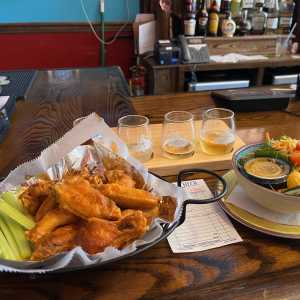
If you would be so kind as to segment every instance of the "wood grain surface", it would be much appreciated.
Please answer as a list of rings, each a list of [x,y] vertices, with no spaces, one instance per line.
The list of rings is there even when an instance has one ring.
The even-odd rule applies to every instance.
[[[152,139],[153,149],[153,158],[144,164],[150,171],[160,176],[170,176],[178,174],[181,171],[185,169],[198,168],[204,168],[212,170],[220,170],[227,169],[231,168],[232,153],[240,148],[245,145],[241,139],[237,136],[232,152],[227,154],[217,156],[205,154],[200,148],[200,135],[201,121],[195,121],[195,141],[196,149],[194,155],[188,158],[182,159],[171,159],[164,157],[164,156],[161,150],[161,143],[163,128],[162,124],[150,124],[151,135]],[[187,136],[189,136],[189,132],[187,130],[183,133],[187,132]]]
[[[37,299],[99,299],[103,300],[124,299],[217,299],[225,300],[244,299],[258,300],[263,299],[300,299],[299,283],[300,277],[300,241],[271,237],[251,230],[233,221],[233,223],[243,239],[241,243],[207,251],[187,254],[172,254],[166,240],[137,256],[115,263],[104,268],[59,275],[29,276],[0,273],[0,300]],[[40,103],[33,101],[18,104],[10,132],[3,144],[0,145],[0,174],[5,174],[16,164],[38,152],[70,128],[74,119],[93,110],[101,114],[111,122],[120,115],[128,113],[132,108],[129,104],[112,98],[99,107],[98,97],[88,97],[73,95],[59,101]],[[300,139],[300,102],[290,104],[289,112],[277,111],[272,112],[240,113],[236,115],[238,133],[245,142],[249,143],[262,141],[267,130],[273,136],[288,134]],[[160,122],[165,112],[176,109],[183,109],[198,113],[205,107],[213,107],[214,103],[208,94],[177,94],[179,95],[156,97],[145,97],[131,100],[137,113],[150,115],[152,122]]]

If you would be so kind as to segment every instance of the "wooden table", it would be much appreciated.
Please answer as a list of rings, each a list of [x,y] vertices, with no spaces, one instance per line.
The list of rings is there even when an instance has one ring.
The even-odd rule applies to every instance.
[[[67,274],[36,277],[7,274],[0,274],[0,300],[23,299],[99,299],[103,300],[120,299],[249,299],[299,299],[300,261],[300,241],[277,238],[264,235],[233,222],[244,242],[208,251],[188,254],[172,254],[166,240],[137,256],[115,263],[104,268]],[[16,112],[13,119],[13,125],[5,141],[0,147],[0,174],[4,175],[12,168],[23,160],[28,158],[55,140],[71,127],[74,119],[81,115],[85,115],[93,109],[107,117],[107,109],[112,108],[108,114],[115,114],[115,118],[132,110],[128,103],[112,98],[99,107],[99,102],[91,95],[89,100],[71,95],[63,99],[53,99],[41,104],[30,102],[18,103]],[[300,111],[300,104],[294,103],[288,108],[293,114],[281,111],[237,114],[238,134],[248,143],[262,141],[267,130],[273,135],[289,134],[300,139],[300,117],[294,114]],[[149,97],[132,99],[133,108],[138,113],[149,115],[152,122],[160,122],[164,113],[171,109],[184,109],[199,114],[202,109],[215,106],[209,94],[179,94],[171,96]],[[87,100],[88,106],[83,105]]]

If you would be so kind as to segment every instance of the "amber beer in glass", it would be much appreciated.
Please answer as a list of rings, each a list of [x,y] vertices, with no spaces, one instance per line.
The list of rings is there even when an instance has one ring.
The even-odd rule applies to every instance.
[[[218,108],[206,110],[203,114],[202,125],[200,131],[200,140],[201,150],[205,153],[211,155],[223,155],[231,152],[233,149],[236,137],[235,126],[234,114],[231,110]]]

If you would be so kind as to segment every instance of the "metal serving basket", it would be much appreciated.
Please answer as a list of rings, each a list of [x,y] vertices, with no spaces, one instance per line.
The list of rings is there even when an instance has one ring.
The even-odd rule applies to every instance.
[[[199,178],[199,175],[203,175],[207,178],[206,182],[210,189],[212,194],[212,198],[202,199],[186,199],[182,204],[180,210],[180,215],[178,219],[172,223],[168,224],[167,223],[162,225],[163,230],[160,236],[150,243],[143,245],[139,247],[132,253],[108,260],[104,262],[90,266],[74,267],[69,267],[62,270],[51,272],[49,274],[61,273],[81,270],[98,268],[101,266],[107,265],[124,259],[130,257],[134,256],[152,247],[168,237],[176,228],[183,224],[186,218],[186,210],[188,205],[193,204],[208,204],[216,202],[223,198],[227,192],[227,186],[226,182],[222,177],[215,173],[211,171],[204,169],[187,169],[180,172],[177,177],[177,186],[181,187],[183,182],[188,176],[195,175]],[[163,180],[165,180],[159,176],[155,174],[151,174]]]
[[[185,199],[182,203],[179,209],[179,214],[176,220],[171,223],[167,223],[161,224],[162,230],[161,234],[157,238],[151,242],[137,247],[137,249],[131,253],[107,260],[103,262],[101,261],[92,265],[84,265],[75,267],[69,266],[65,267],[65,268],[53,271],[47,271],[47,274],[54,274],[63,273],[82,270],[99,268],[105,265],[107,265],[124,259],[138,254],[148,249],[157,244],[161,241],[167,238],[177,227],[184,223],[186,216],[186,209],[189,204],[209,204],[217,201],[224,197],[227,192],[227,185],[225,181],[222,177],[215,173],[211,171],[204,169],[188,169],[180,172],[177,177],[177,186],[181,187],[183,181],[190,176],[197,176],[198,179],[202,177],[206,178],[206,182],[212,194],[211,198],[203,199]],[[33,278],[40,276],[45,274],[29,273],[29,275]],[[10,267],[18,266],[18,262],[10,261]],[[0,264],[5,264],[5,260],[0,259]],[[163,180],[166,180],[157,175],[151,174]],[[55,255],[53,258],[49,258],[49,261],[55,259]],[[41,268],[43,264],[41,261]]]

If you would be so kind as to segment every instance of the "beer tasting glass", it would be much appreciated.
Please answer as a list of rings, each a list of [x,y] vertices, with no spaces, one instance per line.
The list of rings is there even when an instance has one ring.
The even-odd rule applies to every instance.
[[[205,153],[211,155],[221,155],[229,153],[233,150],[234,145],[236,137],[236,130],[235,125],[234,112],[230,110],[221,108],[215,108],[204,111],[202,119],[202,123],[200,131],[200,142],[201,150]]]
[[[149,120],[147,117],[139,115],[126,115],[128,116],[121,117],[118,121],[118,133],[120,137],[127,145],[129,151],[132,156],[142,162],[145,162],[151,159],[153,151],[152,148],[151,132],[149,126]]]
[[[195,152],[195,138],[194,117],[191,113],[184,111],[173,111],[165,114],[164,119],[162,136],[161,145],[162,152],[165,157],[173,159],[177,159],[186,158],[192,156]]]

